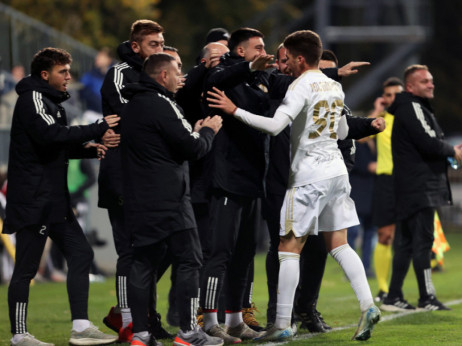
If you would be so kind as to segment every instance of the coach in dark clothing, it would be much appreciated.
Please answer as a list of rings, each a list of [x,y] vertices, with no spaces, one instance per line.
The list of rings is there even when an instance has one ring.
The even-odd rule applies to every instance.
[[[70,65],[72,60],[70,54],[61,49],[45,48],[35,55],[31,65],[31,75],[21,80],[15,89],[19,95],[13,117],[9,155],[6,218],[3,233],[16,233],[16,259],[14,271],[8,291],[9,313],[13,337],[11,345],[34,345],[40,343],[34,337],[27,333],[26,321],[30,282],[36,274],[48,235],[55,242],[65,256],[68,266],[67,285],[73,325],[70,344],[83,337],[90,337],[87,333],[95,329],[92,342],[111,343],[117,339],[99,332],[88,320],[87,314],[90,266],[93,258],[93,252],[71,209],[67,180],[68,159],[89,158],[104,154],[104,146],[85,142],[100,138],[109,128],[117,125],[118,117],[110,115],[97,123],[86,126],[67,126],[66,110],[60,105],[70,97],[67,91],[67,85],[70,79]]]
[[[433,98],[434,85],[432,76],[425,65],[410,65],[405,72],[405,92],[397,95],[389,110],[395,117],[392,134],[393,172],[396,197],[396,210],[398,219],[395,238],[392,276],[388,295],[384,300],[381,308],[386,311],[409,310],[415,308],[403,299],[402,285],[412,259],[419,290],[419,298],[418,307],[430,310],[449,310],[446,306],[436,299],[434,287],[431,278],[431,251],[434,238],[434,216],[436,207],[453,204],[447,174],[447,157],[454,156],[460,164],[462,160],[462,153],[459,146],[453,147],[445,141],[443,133],[435,118],[429,101]]]
[[[165,249],[169,246],[177,272],[176,300],[180,316],[180,333],[176,336],[186,342],[185,332],[192,331],[197,334],[195,317],[198,304],[199,269],[201,265],[201,251],[189,194],[188,160],[198,159],[210,151],[214,135],[221,126],[221,117],[207,118],[196,123],[194,130],[184,117],[181,109],[173,100],[173,94],[178,88],[181,73],[174,58],[166,53],[152,54],[145,62],[139,83],[129,84],[123,91],[123,96],[130,100],[123,111],[122,144],[124,208],[126,221],[129,225],[134,249],[134,261],[130,272],[129,289],[129,298],[133,320],[134,341],[136,336],[145,343],[149,340],[147,308],[150,296],[150,287],[155,277],[156,271]]]
[[[122,168],[120,146],[110,149],[101,165],[98,178],[99,194],[98,206],[107,209],[113,235],[115,248],[117,255],[116,276],[115,280],[116,288],[117,306],[111,308],[109,313],[103,320],[107,326],[120,334],[120,342],[129,341],[124,330],[129,327],[130,313],[127,295],[127,285],[132,259],[132,251],[130,237],[130,232],[124,219],[123,206]],[[162,52],[164,43],[163,28],[157,22],[143,19],[134,22],[131,27],[130,40],[120,44],[117,51],[122,62],[110,68],[106,75],[101,90],[103,114],[116,114],[121,115],[123,109],[128,101],[121,92],[127,84],[139,81],[142,65],[145,58],[154,53]],[[159,336],[168,337],[167,333],[161,328],[160,317],[154,310],[155,300],[154,298],[151,314],[153,331]],[[115,131],[118,135],[121,129],[117,127]]]

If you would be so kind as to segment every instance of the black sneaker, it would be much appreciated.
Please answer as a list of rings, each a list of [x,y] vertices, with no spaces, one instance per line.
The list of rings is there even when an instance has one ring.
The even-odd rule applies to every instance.
[[[380,289],[377,295],[374,299],[375,302],[378,303],[383,302],[386,297],[387,297],[387,293],[381,290]]]
[[[442,310],[452,310],[436,299],[436,297],[432,295],[427,299],[423,301],[419,300],[418,307],[419,309],[423,309],[431,311]]]
[[[392,298],[386,297],[383,301],[382,305],[380,307],[381,310],[390,312],[405,311],[409,311],[416,310],[416,308],[410,304],[405,300],[402,298],[396,297],[398,298]]]
[[[315,308],[315,313],[318,317],[318,318],[323,326],[324,328],[324,329],[328,330],[332,330],[332,326],[331,328],[324,320],[320,312],[316,309]]]
[[[167,339],[172,340],[176,337],[174,335],[170,334],[167,330],[162,327],[161,319],[161,315],[157,313],[149,320],[150,325],[149,326],[149,331],[155,339]]]
[[[314,309],[310,309],[306,311],[294,310],[295,319],[301,322],[300,329],[308,329],[312,333],[324,333],[328,330],[324,326],[325,323],[322,318],[320,314]]]

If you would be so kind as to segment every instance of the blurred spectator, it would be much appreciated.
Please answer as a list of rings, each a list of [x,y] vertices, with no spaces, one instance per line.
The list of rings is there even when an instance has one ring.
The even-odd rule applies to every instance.
[[[0,193],[0,242],[1,258],[0,256],[1,266],[0,270],[1,272],[0,282],[9,282],[13,273],[14,263],[15,239],[15,235],[1,234],[3,226],[3,221],[5,217],[6,199],[6,188],[7,184],[5,179],[7,175],[2,172],[0,174],[0,184],[1,188]]]
[[[15,65],[9,74],[6,74],[5,78],[3,82],[3,87],[1,91],[0,114],[0,126],[10,127],[11,121],[15,104],[18,96],[15,90],[15,86],[21,79],[25,77],[25,68],[21,65]]]
[[[348,243],[354,249],[356,249],[356,242],[359,236],[362,235],[361,248],[361,258],[368,278],[374,276],[371,266],[371,256],[376,240],[376,228],[372,223],[372,204],[373,190],[376,168],[376,148],[375,143],[371,138],[363,142],[356,142],[356,157],[355,165],[350,173],[351,197],[354,201],[360,222],[360,225],[349,228],[347,234]]]
[[[85,103],[87,111],[98,113],[101,118],[102,116],[102,104],[100,91],[106,74],[109,69],[114,63],[109,47],[103,47],[98,53],[95,58],[94,67],[93,69],[83,75],[81,79],[82,87],[81,94],[81,98]]]

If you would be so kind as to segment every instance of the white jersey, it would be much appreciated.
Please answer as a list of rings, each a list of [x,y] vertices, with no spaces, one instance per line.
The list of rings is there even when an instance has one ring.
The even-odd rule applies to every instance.
[[[289,180],[289,187],[303,186],[311,183],[347,174],[347,170],[337,143],[337,131],[343,107],[344,95],[340,84],[327,77],[320,70],[309,70],[297,78],[290,86],[281,105],[278,110],[288,115],[292,122],[291,133],[291,168]]]

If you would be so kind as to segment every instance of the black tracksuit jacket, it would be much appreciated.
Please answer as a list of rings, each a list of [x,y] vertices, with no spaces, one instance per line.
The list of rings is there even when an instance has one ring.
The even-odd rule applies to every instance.
[[[211,148],[214,136],[213,130],[207,127],[202,128],[199,133],[193,132],[192,127],[183,116],[183,112],[173,99],[173,95],[143,72],[139,83],[128,84],[122,93],[130,101],[123,110],[122,140],[121,144],[124,197],[124,209],[127,225],[129,223],[134,247],[150,245],[168,237],[172,232],[195,228],[196,226],[190,199],[189,176],[187,160],[195,160],[204,156]]]
[[[118,46],[118,55],[122,62],[110,68],[105,77],[101,90],[103,112],[104,116],[114,114],[121,115],[124,107],[128,101],[121,93],[126,84],[139,81],[143,60],[131,50],[130,42],[126,41]],[[120,155],[120,146],[109,150],[108,151],[105,158],[101,163],[98,179],[99,190],[98,191],[99,197],[98,206],[102,208],[111,208],[123,205],[122,182],[122,169]],[[115,127],[115,132],[120,134],[120,127]]]
[[[54,223],[64,222],[70,208],[70,201],[67,182],[68,159],[96,157],[96,149],[83,149],[83,143],[91,140],[100,138],[109,127],[103,119],[97,123],[85,126],[67,126],[67,120],[65,110],[60,104],[69,98],[69,94],[52,88],[47,82],[36,76],[28,76],[20,81],[16,87],[16,91],[19,95],[13,115],[9,153],[6,217],[3,233],[14,233],[29,225],[47,225]]]
[[[223,128],[217,135],[211,156],[213,156],[209,171],[212,188],[224,191],[233,194],[253,198],[263,197],[263,184],[265,168],[265,143],[267,139],[267,135],[244,124],[230,115],[223,115]],[[227,96],[239,107],[253,113],[265,116],[271,116],[269,90],[273,88],[278,89],[283,88],[277,84],[283,83],[286,78],[272,78],[270,73],[264,71],[250,72],[249,63],[242,58],[232,53],[227,53],[222,57],[219,65],[210,71],[206,81],[204,94],[214,86],[225,91]],[[209,115],[220,114],[216,109],[209,109]]]
[[[388,111],[395,116],[392,133],[393,172],[396,197],[396,208],[398,220],[404,219],[423,208],[444,206],[453,204],[447,173],[447,157],[455,155],[454,148],[444,140],[444,135],[434,116],[432,108],[428,99],[415,96],[406,92],[397,94],[393,104],[389,107]]]

